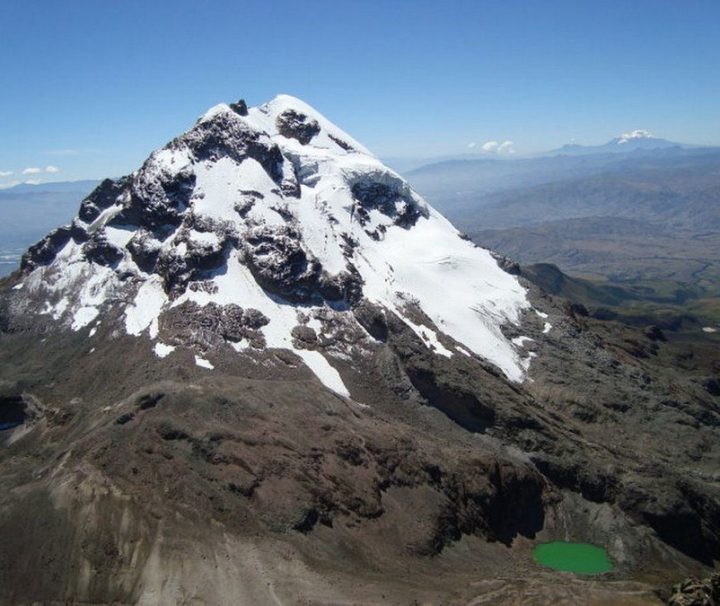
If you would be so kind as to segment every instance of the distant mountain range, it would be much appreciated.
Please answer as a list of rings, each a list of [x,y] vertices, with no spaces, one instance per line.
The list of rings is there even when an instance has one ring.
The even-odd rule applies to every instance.
[[[637,151],[645,151],[671,148],[686,149],[692,146],[654,137],[648,130],[638,129],[618,136],[603,145],[588,146],[576,144],[567,144],[558,149],[548,152],[548,155],[564,154],[569,155],[579,155],[611,153],[631,153]]]
[[[42,235],[54,227],[69,223],[77,211],[81,200],[97,185],[97,181],[82,181],[47,183],[35,185],[29,184],[22,184],[6,189],[0,190],[0,250],[0,276],[8,274],[18,266],[19,257],[28,246],[39,240]]]
[[[420,158],[416,157],[387,157],[383,160],[392,168],[401,173],[410,173],[428,166],[458,162],[475,162],[488,160],[494,162],[516,162],[520,160],[546,158],[556,156],[575,156],[621,154],[631,154],[635,152],[651,152],[672,149],[681,150],[692,149],[702,147],[672,141],[656,137],[648,131],[643,129],[637,129],[618,136],[603,144],[597,145],[583,145],[575,143],[570,143],[551,150],[529,155],[504,155],[491,152],[486,152],[480,149],[471,153],[455,154],[433,157]]]
[[[633,305],[643,297],[652,304],[669,303],[713,322],[720,321],[720,305],[714,303],[720,295],[720,178],[720,149],[682,146],[648,137],[629,137],[592,148],[596,153],[569,153],[510,160],[484,158],[472,161],[446,161],[423,166],[407,174],[414,187],[476,242],[504,254],[523,264],[549,262],[572,274],[629,288],[638,295]],[[612,153],[613,145],[630,153]],[[642,148],[657,143],[658,148]]]
[[[40,183],[21,183],[5,189],[0,189],[0,195],[8,194],[31,193],[36,194],[42,192],[81,192],[88,193],[98,184],[98,180],[77,180],[71,181]]]

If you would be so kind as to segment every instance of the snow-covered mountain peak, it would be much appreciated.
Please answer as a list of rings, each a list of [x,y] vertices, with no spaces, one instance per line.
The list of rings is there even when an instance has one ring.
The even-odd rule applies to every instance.
[[[653,139],[655,138],[651,132],[647,130],[643,129],[635,129],[635,130],[622,134],[614,140],[619,144],[625,144],[630,141],[642,139]]]
[[[210,369],[213,355],[228,345],[242,356],[271,348],[292,350],[329,387],[342,395],[349,393],[337,368],[337,360],[352,360],[382,343],[383,336],[369,325],[393,316],[405,323],[437,356],[479,356],[499,367],[511,380],[522,381],[532,358],[522,350],[522,340],[506,338],[503,327],[520,324],[521,314],[530,308],[519,280],[501,269],[490,252],[475,246],[410,188],[408,184],[351,137],[304,102],[282,94],[263,106],[248,108],[244,102],[217,105],[204,114],[192,128],[152,154],[139,170],[117,181],[105,180],[81,205],[78,216],[70,226],[58,229],[28,251],[16,289],[16,306],[44,314],[92,338],[99,323],[115,323],[127,334],[151,339],[158,357],[170,355],[178,348],[192,348],[200,365]]]
[[[269,136],[288,150],[302,145],[306,154],[316,153],[361,154],[374,157],[370,151],[308,104],[293,96],[283,94],[258,107],[248,108],[243,101],[236,104],[218,104],[207,111],[197,123],[209,122],[220,118],[233,119],[242,123],[248,128]]]

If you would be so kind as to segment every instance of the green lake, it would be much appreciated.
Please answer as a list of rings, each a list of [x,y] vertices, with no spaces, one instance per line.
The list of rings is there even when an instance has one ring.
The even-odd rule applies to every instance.
[[[533,551],[534,559],[542,565],[553,569],[581,574],[599,574],[612,570],[612,564],[605,549],[591,544],[559,541],[554,541],[536,546]]]

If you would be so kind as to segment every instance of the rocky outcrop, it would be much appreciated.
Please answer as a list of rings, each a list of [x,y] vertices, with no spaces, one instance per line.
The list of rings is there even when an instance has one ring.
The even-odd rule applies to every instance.
[[[86,259],[90,261],[101,265],[110,266],[117,264],[123,257],[122,251],[116,246],[108,241],[105,237],[97,236],[89,240],[83,247],[83,253]]]
[[[54,230],[46,237],[36,244],[30,247],[26,253],[22,256],[21,265],[21,271],[30,271],[40,266],[50,264],[55,258],[58,252],[72,239],[77,243],[86,240],[87,236],[83,231],[74,229],[71,225],[71,227],[61,227]]]
[[[278,116],[276,123],[278,129],[281,135],[298,140],[301,144],[306,145],[320,132],[320,127],[317,121],[309,117],[294,110],[287,110]]]
[[[230,107],[234,112],[243,117],[248,115],[248,108],[246,103],[244,99],[240,99],[238,102],[230,104]]]
[[[672,595],[667,602],[669,606],[717,606],[720,602],[720,572],[704,579],[692,578],[686,580],[674,586]]]
[[[103,180],[100,184],[81,204],[78,216],[79,219],[86,223],[91,224],[98,218],[103,211],[118,203],[130,180],[129,176],[117,180],[107,179]]]
[[[178,226],[182,221],[183,215],[189,205],[190,198],[193,192],[196,177],[191,171],[181,171],[173,175],[163,172],[158,174],[150,170],[143,170],[137,179],[133,180],[127,192],[129,201],[120,212],[113,217],[108,225],[121,227],[132,226],[140,227],[156,233],[161,232],[171,226]]]
[[[355,220],[364,226],[368,223],[371,211],[375,210],[379,211],[391,219],[393,224],[404,228],[408,228],[415,224],[420,217],[426,215],[426,211],[420,208],[408,191],[404,191],[406,187],[400,180],[395,181],[391,179],[387,181],[368,179],[359,181],[352,185],[352,194],[357,203],[353,210]],[[375,239],[380,239],[382,235],[382,230],[371,232]]]
[[[280,148],[266,136],[251,128],[232,114],[221,113],[209,120],[202,121],[189,131],[169,144],[170,149],[182,149],[187,147],[197,161],[215,161],[221,158],[228,158],[240,162],[247,158],[251,158],[259,163],[271,179],[281,187],[283,180],[283,156]]]
[[[242,308],[236,304],[223,305],[211,304],[201,307],[195,303],[188,302],[174,308],[162,316],[160,326],[161,335],[166,343],[198,348],[202,351],[208,351],[221,346],[226,342],[238,343],[244,340],[256,348],[263,348],[264,339],[259,329],[268,324],[268,319],[259,310]]]

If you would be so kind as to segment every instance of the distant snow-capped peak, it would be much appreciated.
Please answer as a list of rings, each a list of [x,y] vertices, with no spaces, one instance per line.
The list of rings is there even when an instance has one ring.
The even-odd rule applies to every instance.
[[[626,133],[621,134],[615,141],[619,144],[624,144],[631,140],[644,139],[650,139],[655,138],[653,134],[649,131],[644,129],[636,129]]]
[[[28,251],[23,260],[21,281],[16,288],[17,302],[91,337],[101,322],[115,322],[125,334],[152,339],[154,352],[160,357],[171,356],[177,347],[192,347],[203,369],[213,368],[204,355],[223,342],[242,354],[265,349],[291,349],[328,387],[341,394],[349,394],[335,362],[347,360],[377,340],[356,317],[358,306],[367,304],[399,318],[438,356],[478,355],[500,368],[510,380],[522,381],[533,357],[503,333],[504,326],[519,325],[522,313],[530,309],[525,290],[514,276],[501,269],[492,253],[469,242],[402,179],[346,133],[301,100],[283,94],[259,107],[248,108],[244,102],[217,105],[204,114],[191,129],[152,154],[139,170],[117,181],[105,180],[83,203],[73,224],[55,231]],[[340,330],[358,335],[351,348],[331,337]]]

